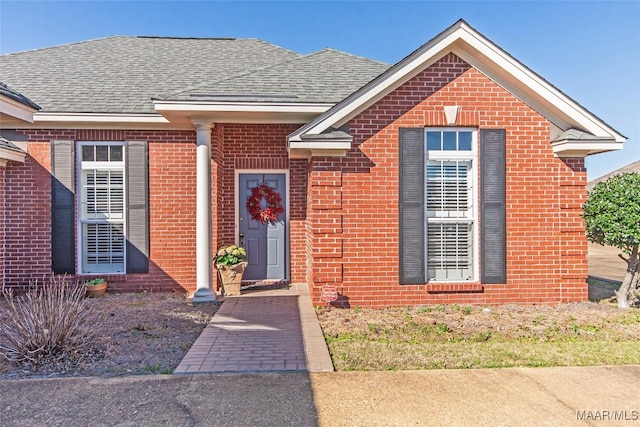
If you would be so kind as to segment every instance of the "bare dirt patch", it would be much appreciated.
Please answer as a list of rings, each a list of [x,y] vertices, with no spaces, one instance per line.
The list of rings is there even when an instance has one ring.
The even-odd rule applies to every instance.
[[[219,307],[217,304],[200,304],[195,306],[187,304],[184,295],[176,293],[152,293],[124,294],[109,293],[103,298],[87,299],[87,309],[91,310],[96,322],[96,327],[99,331],[94,352],[74,363],[60,364],[37,370],[27,366],[17,367],[0,358],[0,378],[80,376],[113,376],[169,373],[173,371]],[[0,296],[0,322],[7,322],[9,313],[7,301]]]
[[[607,304],[579,303],[550,307],[528,306],[477,307],[453,305],[380,310],[367,310],[358,308],[350,310],[333,309],[329,311],[323,308],[318,310],[318,315],[336,370],[385,370],[451,368],[476,368],[522,366],[553,366],[619,364],[640,363],[640,310],[621,310]]]

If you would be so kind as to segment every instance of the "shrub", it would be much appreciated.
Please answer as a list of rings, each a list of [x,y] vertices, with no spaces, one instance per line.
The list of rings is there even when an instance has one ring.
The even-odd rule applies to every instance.
[[[219,248],[214,262],[218,269],[220,265],[233,266],[246,261],[246,253],[245,249],[239,246],[233,245],[224,245]]]
[[[30,283],[28,292],[21,296],[14,295],[12,291],[4,292],[9,304],[10,321],[0,325],[0,354],[12,364],[32,367],[37,369],[45,367],[54,368],[62,364],[73,363],[94,351],[95,333],[96,322],[86,304],[84,286],[77,283],[66,283],[64,278],[52,277],[49,281],[41,284],[34,282]]]

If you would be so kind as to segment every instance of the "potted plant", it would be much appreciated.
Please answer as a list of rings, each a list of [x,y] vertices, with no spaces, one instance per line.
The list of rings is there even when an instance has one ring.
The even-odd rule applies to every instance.
[[[243,273],[247,265],[246,258],[246,252],[244,248],[234,245],[225,245],[220,247],[214,261],[215,266],[219,273],[223,289],[224,295],[240,295],[240,289]]]
[[[102,297],[106,293],[107,287],[107,281],[103,278],[95,278],[85,282],[86,295],[89,297]]]

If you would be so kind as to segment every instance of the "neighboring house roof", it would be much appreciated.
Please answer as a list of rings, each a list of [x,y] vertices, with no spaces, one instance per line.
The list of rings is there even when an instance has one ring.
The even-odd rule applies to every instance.
[[[30,107],[36,110],[40,110],[40,107],[28,98],[22,94],[1,82],[0,83],[0,95],[2,95],[12,99],[24,105],[25,106]]]
[[[24,153],[24,151],[12,143],[12,142],[1,136],[0,137],[0,148],[7,150],[23,153]]]
[[[552,147],[557,155],[582,156],[599,152],[620,149],[626,138],[614,129],[556,88],[470,26],[464,20],[460,20],[351,95],[291,134],[288,138],[290,149],[313,150],[312,137],[342,126],[351,119],[400,86],[450,52],[455,54],[541,114],[557,127],[560,133],[572,129],[587,134],[590,138],[579,137],[579,141],[565,138]],[[328,149],[326,138],[318,143],[318,149]],[[345,142],[342,150],[349,148]]]
[[[640,173],[640,160],[639,160],[625,166],[602,176],[589,182],[587,185],[587,191],[591,191],[598,183],[605,181],[610,178],[616,175],[627,173]]]
[[[331,50],[304,56],[257,39],[172,38],[156,37],[123,37],[117,36],[54,47],[0,56],[0,77],[17,89],[26,93],[41,106],[43,112],[86,113],[156,113],[152,98],[161,99],[169,93],[171,99],[186,98],[193,101],[193,91],[229,95],[245,95],[293,94],[299,97],[297,102],[309,101],[335,103],[386,69],[387,65]],[[305,82],[305,73],[310,73],[315,78]],[[278,72],[288,73],[289,79]]]
[[[0,166],[5,166],[7,161],[15,161],[24,163],[26,155],[24,151],[5,138],[0,135]]]
[[[254,70],[226,79],[206,83],[194,88],[164,97],[165,100],[237,101],[280,102],[337,103],[387,69],[390,65],[331,49],[325,49],[314,53],[302,56],[258,70]]]

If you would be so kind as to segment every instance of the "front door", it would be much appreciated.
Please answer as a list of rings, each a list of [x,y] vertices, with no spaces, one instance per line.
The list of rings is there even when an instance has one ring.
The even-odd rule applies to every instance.
[[[239,241],[241,246],[245,247],[247,253],[248,265],[243,275],[243,280],[253,281],[266,280],[282,280],[286,279],[287,264],[286,219],[287,208],[286,203],[286,183],[285,174],[252,174],[239,174],[239,210]],[[253,189],[264,182],[280,194],[285,213],[279,215],[278,221],[274,224],[264,224],[260,221],[250,218],[246,204],[248,199],[251,195]],[[266,201],[262,199],[263,207],[266,207]]]

